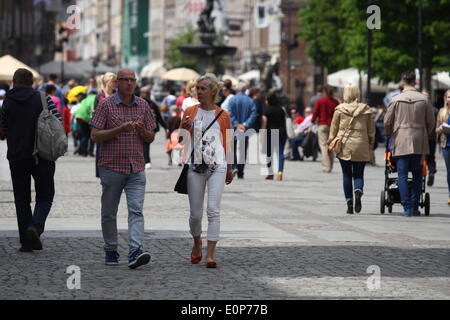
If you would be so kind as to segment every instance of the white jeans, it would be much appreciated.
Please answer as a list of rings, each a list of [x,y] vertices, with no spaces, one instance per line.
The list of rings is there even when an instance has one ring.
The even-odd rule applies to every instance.
[[[220,205],[225,183],[226,173],[226,169],[218,169],[212,174],[200,174],[193,171],[189,170],[187,179],[189,200],[190,204],[190,215],[189,222],[191,235],[195,237],[201,236],[202,230],[203,205],[204,201],[206,185],[208,189],[207,212],[208,222],[207,241],[219,241],[220,223]]]

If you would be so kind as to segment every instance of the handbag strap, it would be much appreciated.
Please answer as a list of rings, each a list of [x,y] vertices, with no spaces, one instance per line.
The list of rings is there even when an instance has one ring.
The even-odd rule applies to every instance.
[[[202,139],[203,137],[208,130],[213,126],[216,121],[217,121],[224,111],[223,108],[215,118],[203,132],[202,135]],[[190,159],[192,159],[195,149],[195,147],[194,147],[191,154]]]
[[[349,124],[345,130],[342,136],[342,140],[344,138],[347,132],[351,127],[354,119],[355,119],[355,114],[358,110],[359,109],[359,105],[357,109],[356,107],[356,110],[353,112],[352,117]]]

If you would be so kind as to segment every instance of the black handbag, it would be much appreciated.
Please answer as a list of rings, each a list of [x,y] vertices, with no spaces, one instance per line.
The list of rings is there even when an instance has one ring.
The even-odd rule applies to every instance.
[[[189,164],[184,164],[182,171],[176,184],[174,189],[177,193],[184,194],[188,194],[187,185],[187,179],[189,168]],[[204,132],[203,130],[202,137],[204,136],[204,135],[211,127],[217,120],[220,117],[224,110],[221,110],[219,114],[216,117],[210,124]],[[192,158],[194,153],[194,150],[193,150],[190,158]]]

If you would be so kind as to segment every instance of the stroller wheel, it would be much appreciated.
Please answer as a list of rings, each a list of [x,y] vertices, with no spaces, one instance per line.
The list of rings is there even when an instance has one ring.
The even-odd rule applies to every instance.
[[[429,216],[430,212],[430,197],[429,193],[426,193],[425,196],[424,204],[425,208],[425,215],[428,216]]]
[[[381,191],[380,204],[380,210],[381,214],[384,214],[385,212],[385,192],[383,191]]]

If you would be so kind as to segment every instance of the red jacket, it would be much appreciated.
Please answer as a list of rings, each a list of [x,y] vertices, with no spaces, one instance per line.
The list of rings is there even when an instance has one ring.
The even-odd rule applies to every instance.
[[[319,121],[319,125],[326,125],[331,126],[331,124],[333,116],[335,109],[339,104],[339,103],[336,99],[326,96],[317,100],[317,101],[314,107],[313,115],[312,119],[312,123],[316,123],[315,122],[318,117]]]

